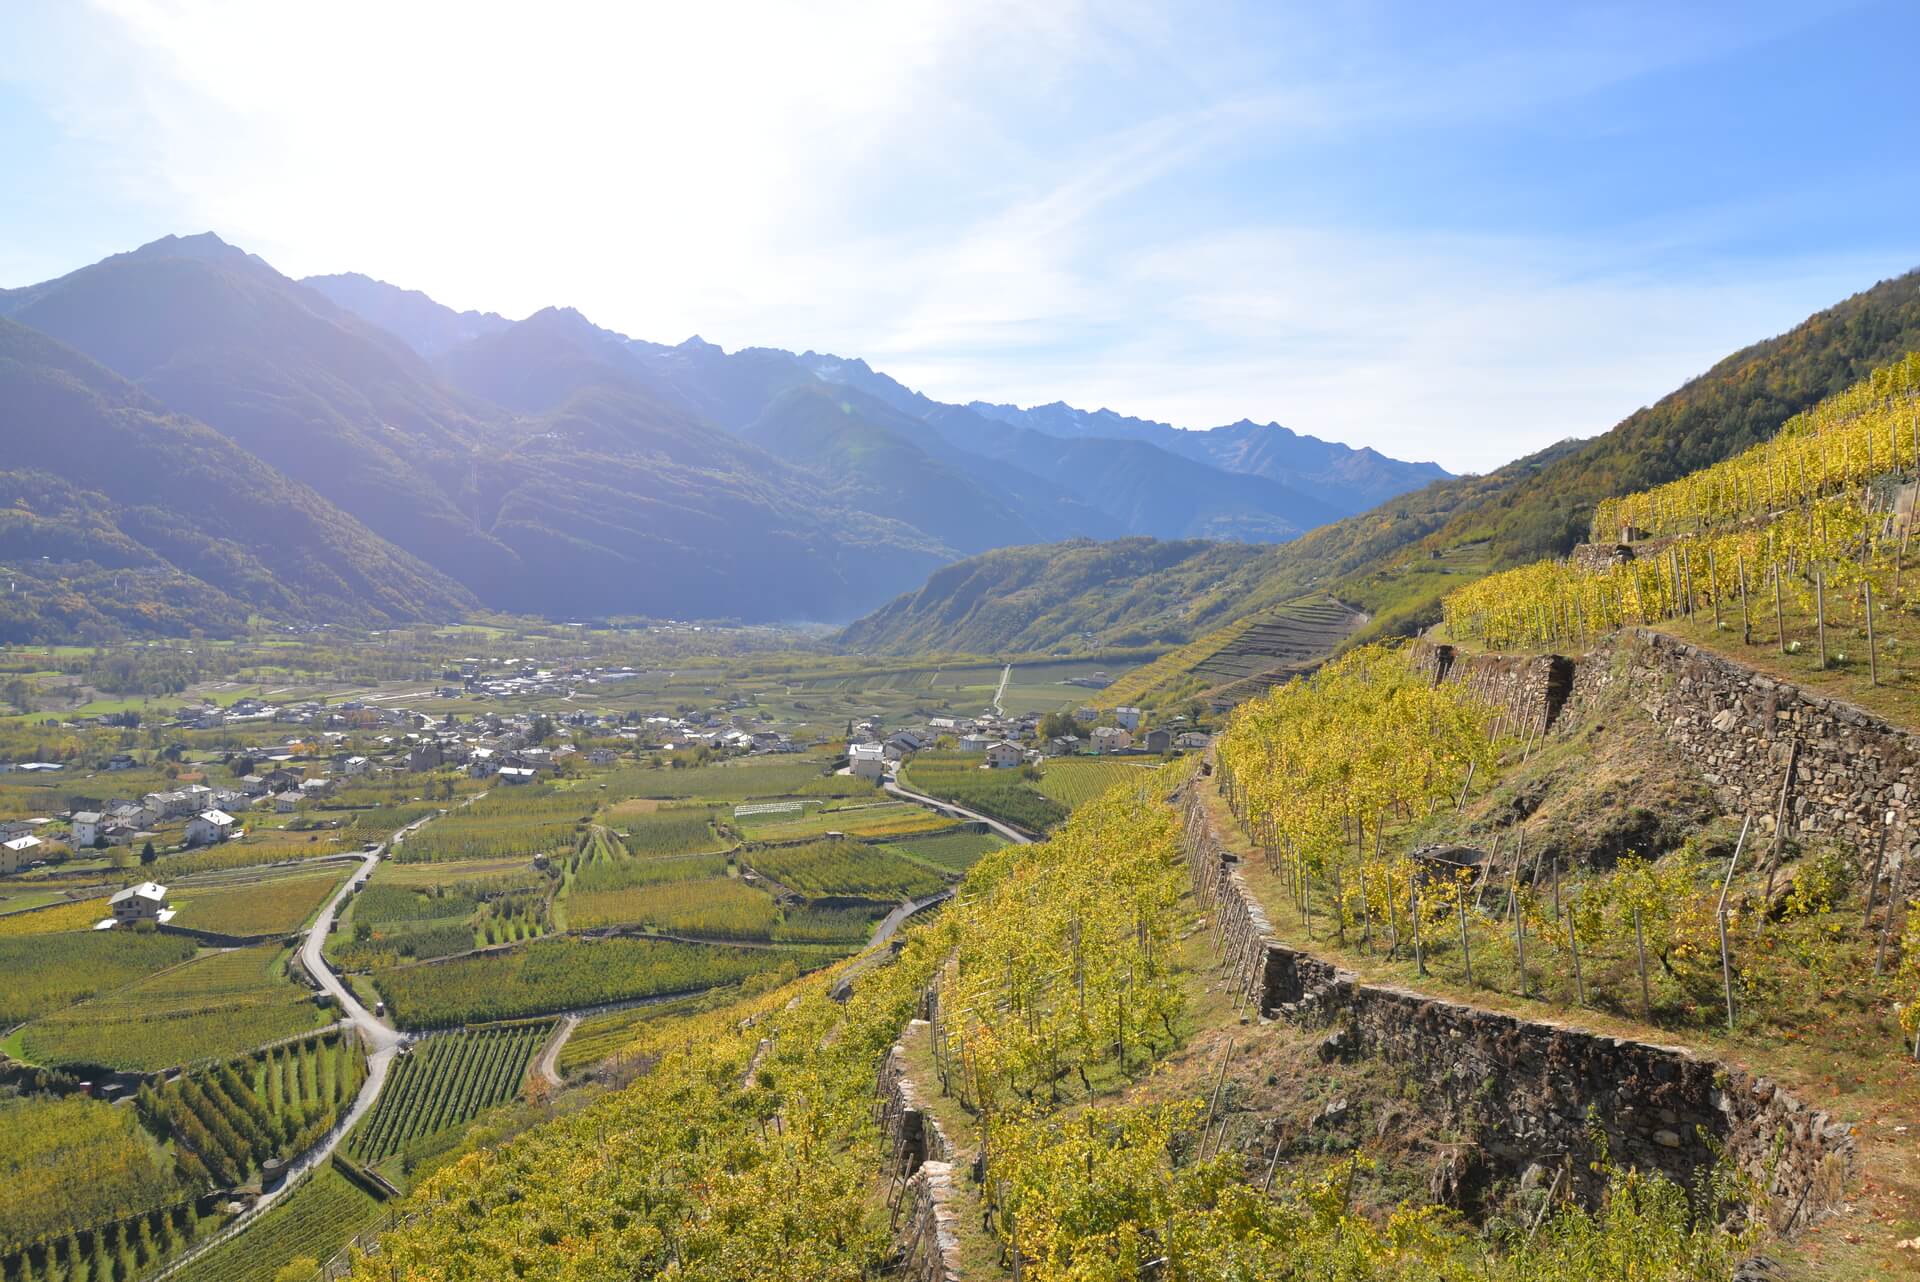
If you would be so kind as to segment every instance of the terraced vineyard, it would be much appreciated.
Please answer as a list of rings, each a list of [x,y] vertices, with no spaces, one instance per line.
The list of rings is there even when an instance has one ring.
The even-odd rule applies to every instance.
[[[888,848],[945,875],[961,876],[981,857],[1006,845],[1005,839],[990,831],[982,832],[958,829],[945,832],[888,842]]]
[[[1094,701],[1101,707],[1132,703],[1164,707],[1208,692],[1216,705],[1235,703],[1311,669],[1340,647],[1366,620],[1365,615],[1325,595],[1288,601],[1265,613],[1232,623],[1123,677]]]
[[[1147,763],[1135,764],[1120,760],[1093,758],[1061,758],[1047,762],[1035,787],[1042,794],[1073,810],[1121,783],[1138,783],[1149,777],[1155,766]]]
[[[196,948],[191,940],[177,936],[84,930],[66,933],[0,937],[0,974],[7,978],[0,986],[0,1027],[8,1027],[97,996],[194,957]]]
[[[765,891],[725,876],[702,879],[663,882],[571,895],[567,910],[569,928],[583,930],[626,924],[645,926],[665,932],[723,939],[767,940],[780,917],[774,901]]]
[[[348,1147],[352,1156],[375,1165],[418,1142],[463,1124],[487,1109],[512,1099],[517,1094],[532,1059],[554,1029],[551,1020],[532,1023],[469,1030],[426,1039],[396,1060],[376,1107],[356,1129]]]
[[[51,1065],[93,1065],[151,1071],[205,1059],[225,1057],[314,1027],[325,1019],[306,994],[282,974],[282,948],[275,943],[210,954],[192,962],[35,1021],[25,1028],[21,1043],[29,1059]]]
[[[776,847],[750,851],[743,856],[748,865],[764,876],[803,895],[825,897],[855,897],[888,900],[926,895],[944,888],[945,878],[882,847],[836,838],[795,847]]]
[[[206,889],[178,888],[172,899],[178,911],[174,924],[222,935],[245,937],[285,934],[295,931],[317,911],[344,879],[347,869],[333,867],[316,872],[260,878],[243,883]]]
[[[376,1224],[382,1217],[382,1204],[332,1167],[326,1165],[245,1231],[213,1248],[168,1278],[168,1282],[273,1282],[280,1270],[296,1260],[326,1261],[349,1237]]]

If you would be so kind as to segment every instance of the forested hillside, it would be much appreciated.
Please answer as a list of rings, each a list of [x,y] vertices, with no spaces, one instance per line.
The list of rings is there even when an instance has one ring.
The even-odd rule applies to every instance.
[[[296,484],[205,425],[169,413],[140,390],[71,349],[11,322],[0,320],[0,401],[6,416],[4,457],[0,459],[0,562],[12,587],[0,600],[0,641],[65,640],[130,633],[234,632],[257,612],[283,619],[372,625],[404,620],[457,618],[475,607],[470,593],[386,541],[306,487]]]

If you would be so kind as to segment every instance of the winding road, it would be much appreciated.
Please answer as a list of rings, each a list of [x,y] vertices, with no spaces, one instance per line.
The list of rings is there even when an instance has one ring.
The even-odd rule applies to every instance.
[[[890,794],[962,816],[968,819],[986,824],[988,828],[1016,844],[1031,844],[1036,838],[1032,835],[960,804],[913,791],[897,783],[893,774],[883,777],[882,787]]]

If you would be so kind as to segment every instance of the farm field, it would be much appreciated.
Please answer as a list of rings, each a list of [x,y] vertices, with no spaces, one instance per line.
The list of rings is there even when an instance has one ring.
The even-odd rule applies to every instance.
[[[193,957],[198,949],[189,938],[154,934],[88,930],[58,934],[0,937],[0,974],[7,978],[0,986],[0,1027],[9,1027],[130,984],[165,967],[177,965]]]
[[[591,813],[594,803],[586,793],[540,786],[502,787],[464,807],[449,812],[411,834],[398,845],[395,858],[404,863],[531,856],[572,846],[576,826]]]
[[[900,801],[849,802],[837,808],[805,807],[797,812],[765,812],[741,817],[736,820],[749,841],[774,842],[820,837],[829,832],[840,832],[851,837],[881,837],[933,831],[950,825],[952,821],[919,804]]]
[[[318,1170],[279,1204],[265,1211],[258,1222],[197,1258],[169,1278],[168,1282],[273,1282],[280,1269],[298,1258],[324,1262],[355,1234],[374,1226],[382,1217],[382,1204],[329,1165]]]
[[[463,1125],[483,1111],[515,1098],[532,1059],[554,1029],[551,1020],[456,1032],[423,1040],[397,1059],[375,1107],[356,1129],[348,1145],[351,1156],[375,1165],[431,1138]]]
[[[820,965],[830,957],[796,950],[748,949],[631,938],[593,939],[564,935],[509,949],[446,961],[375,971],[374,980],[397,1023],[408,1029],[442,1028],[467,1023],[524,1017],[609,1002],[712,987],[798,961],[802,966]]]
[[[924,752],[916,755],[899,774],[902,785],[931,796],[951,800],[987,815],[1039,834],[1065,819],[1068,808],[1035,790],[1018,770],[989,770],[982,768],[981,758],[970,754],[947,754]]]
[[[0,1102],[0,1131],[7,1139],[0,1146],[0,1257],[24,1244],[80,1226],[91,1225],[167,1205],[187,1195],[167,1154],[139,1124],[133,1111],[77,1096],[64,1100],[35,1097]]]
[[[204,889],[179,887],[170,898],[178,910],[174,925],[237,937],[285,934],[299,929],[322,906],[349,873],[348,868],[332,867],[318,872],[262,878],[233,886]]]
[[[668,1017],[682,1016],[706,1008],[713,995],[699,994],[611,1012],[583,1019],[563,1046],[557,1059],[557,1069],[564,1077],[594,1065],[631,1046],[636,1030],[646,1023]]]
[[[802,895],[813,897],[854,897],[889,900],[932,894],[945,887],[945,878],[882,847],[847,840],[830,839],[799,846],[756,849],[742,854],[743,861],[758,873]]]
[[[682,880],[571,895],[566,909],[569,929],[587,930],[624,924],[640,925],[661,931],[725,939],[767,940],[780,916],[773,898],[763,890],[725,876],[696,880]]]
[[[771,937],[777,942],[815,944],[862,945],[869,938],[875,925],[886,914],[877,907],[824,908],[802,906],[783,909],[781,919],[773,928]]]
[[[630,815],[618,825],[625,834],[622,840],[628,852],[639,857],[667,856],[726,850],[733,843],[717,831],[715,823],[726,812],[718,807],[677,807]]]
[[[382,860],[375,868],[371,884],[410,887],[459,887],[467,884],[496,889],[533,886],[544,880],[544,875],[534,868],[530,858],[516,856],[507,858],[406,863],[391,858]]]
[[[1143,781],[1158,764],[1153,758],[1134,764],[1123,759],[1067,757],[1050,760],[1043,766],[1040,779],[1033,786],[1041,793],[1071,810],[1095,798],[1117,784]]]
[[[1029,712],[1047,712],[1093,703],[1104,687],[1067,684],[1070,679],[1078,678],[1102,681],[1109,684],[1140,666],[1137,657],[1107,661],[1076,660],[1052,662],[1015,663],[1002,700],[1004,711],[1013,715]]]
[[[90,930],[94,924],[110,914],[107,897],[102,896],[82,900],[57,903],[49,906],[0,915],[0,939],[74,931]]]
[[[639,798],[656,799],[697,798],[727,802],[794,796],[865,796],[877,791],[867,781],[826,773],[822,761],[800,757],[759,757],[728,763],[673,769],[632,768],[617,772],[604,780],[613,799]]]
[[[282,974],[283,948],[273,944],[208,954],[190,963],[33,1021],[21,1033],[21,1046],[30,1061],[53,1065],[93,1065],[149,1071],[238,1053],[276,1039],[317,1027],[326,1018],[303,990]]]
[[[992,832],[976,832],[957,829],[950,831],[889,842],[887,847],[918,863],[928,866],[945,875],[958,877],[964,875],[979,858],[1006,845],[1005,839]]]
[[[332,832],[288,832],[268,830],[249,834],[246,839],[226,842],[187,853],[163,856],[150,873],[165,884],[187,875],[302,861],[350,853],[358,847]]]

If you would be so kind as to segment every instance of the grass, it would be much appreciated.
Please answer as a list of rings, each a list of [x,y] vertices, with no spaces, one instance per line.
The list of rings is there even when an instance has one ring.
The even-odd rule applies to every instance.
[[[309,1030],[325,1020],[304,989],[298,988],[282,973],[282,949],[276,944],[208,954],[192,962],[32,1022],[24,1031],[21,1045],[30,1060],[51,1065],[90,1065],[150,1071],[237,1054],[282,1037]]]
[[[774,847],[747,852],[743,858],[756,872],[803,895],[821,897],[850,897],[890,900],[931,894],[943,888],[946,879],[926,868],[883,848],[846,840],[827,840],[796,847]]]
[[[820,837],[830,832],[839,832],[852,837],[875,837],[898,836],[936,830],[952,822],[917,803],[896,801],[848,804],[836,809],[817,809],[810,807],[797,814],[774,813],[743,817],[737,820],[748,839],[757,842],[775,842]]]

